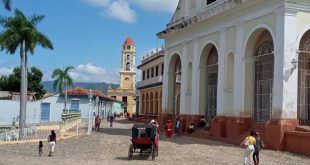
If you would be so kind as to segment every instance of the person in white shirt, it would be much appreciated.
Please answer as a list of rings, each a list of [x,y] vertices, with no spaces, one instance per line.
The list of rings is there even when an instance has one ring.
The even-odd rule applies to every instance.
[[[180,136],[181,130],[181,122],[179,118],[176,119],[175,129],[177,136]]]

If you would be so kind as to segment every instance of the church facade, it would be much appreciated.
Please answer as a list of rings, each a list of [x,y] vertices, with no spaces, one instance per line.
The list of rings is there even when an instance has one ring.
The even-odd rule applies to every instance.
[[[310,154],[309,150],[310,144],[308,143],[294,147],[294,141],[309,140],[310,136],[304,128],[310,126],[310,5],[310,0],[271,0],[180,0],[177,8],[171,21],[164,30],[157,34],[159,38],[165,39],[165,53],[163,83],[163,97],[162,101],[163,113],[160,120],[163,124],[169,119],[181,118],[183,130],[192,122],[197,123],[202,116],[206,116],[211,127],[208,134],[214,138],[221,139],[229,138],[238,140],[247,135],[250,130],[260,131],[269,148],[280,149],[285,149],[296,152]],[[181,82],[177,82],[177,77],[181,77]]]
[[[134,42],[131,37],[128,37],[125,41],[122,47],[122,53],[120,73],[120,85],[118,88],[114,89],[110,86],[108,89],[108,96],[109,96],[124,103],[124,112],[128,112],[131,115],[135,113],[136,111],[136,104],[135,100],[136,92],[135,86],[136,76],[136,72],[135,59],[136,53],[135,46]]]

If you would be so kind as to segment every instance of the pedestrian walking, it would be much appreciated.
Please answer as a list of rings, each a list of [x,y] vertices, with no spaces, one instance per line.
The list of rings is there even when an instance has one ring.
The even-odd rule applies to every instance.
[[[244,159],[244,165],[248,165],[249,164],[251,165],[252,161],[252,156],[255,148],[254,147],[256,144],[256,140],[254,136],[255,135],[255,131],[251,131],[250,134],[250,136],[247,136],[241,144],[240,143],[241,148],[245,148]]]
[[[114,116],[110,110],[109,113],[109,117],[110,127],[114,126],[113,125]]]
[[[253,154],[253,157],[254,165],[259,165],[259,152],[260,152],[263,147],[264,149],[264,144],[261,138],[260,139],[260,135],[258,131],[257,133],[256,131],[255,136],[256,141],[255,150]]]
[[[110,110],[107,114],[107,122],[109,122],[110,116]]]
[[[171,120],[168,120],[168,122],[165,126],[164,128],[165,128],[166,137],[168,141],[171,141],[172,134],[172,130],[173,126],[172,125]]]
[[[101,119],[99,115],[97,115],[95,119],[95,128],[97,131],[98,133],[99,131],[101,121]]]
[[[51,132],[51,135],[48,136],[48,141],[49,155],[47,155],[52,157],[53,155],[56,143],[56,134],[53,129]]]
[[[175,125],[175,131],[178,137],[179,135],[180,137],[181,129],[181,122],[179,118],[177,118]]]
[[[151,126],[152,125],[156,128],[155,133],[155,138],[153,139],[151,139],[157,148],[158,150],[158,145],[160,144],[156,143],[155,139],[159,139],[159,134],[160,132],[158,123],[153,119],[150,121]]]
[[[41,141],[39,141],[39,145],[38,148],[39,152],[39,156],[42,156],[43,142]]]

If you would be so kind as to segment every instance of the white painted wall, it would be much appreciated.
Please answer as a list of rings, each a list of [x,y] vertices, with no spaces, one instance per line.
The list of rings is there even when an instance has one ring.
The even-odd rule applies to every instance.
[[[62,121],[61,114],[63,113],[64,105],[64,96],[55,95],[53,96],[36,101],[27,103],[26,118],[26,123],[40,123],[41,115],[41,103],[50,103],[50,122],[55,122]],[[0,100],[0,125],[7,125],[12,123],[12,119],[15,117],[19,116],[19,107],[20,105],[18,101],[2,100]],[[89,99],[85,96],[68,96],[68,103],[67,108],[70,109],[71,103],[71,99],[79,99],[80,101],[79,109],[81,110],[81,117],[84,118],[88,118],[89,110],[90,109],[89,104]],[[118,102],[113,102],[112,110],[117,113],[123,111],[121,104]],[[92,111],[97,112],[98,107],[97,106],[93,106]],[[101,110],[105,107],[103,107],[99,109]]]
[[[302,33],[306,31],[305,27],[310,28],[310,22],[307,16],[310,12],[310,7],[302,4],[294,4],[289,2],[277,1],[256,1],[256,4],[240,10],[231,11],[229,15],[218,15],[215,19],[211,18],[203,22],[188,26],[188,28],[169,34],[165,37],[167,51],[166,52],[164,61],[165,67],[163,83],[163,111],[169,108],[169,102],[168,98],[170,89],[168,89],[168,69],[171,58],[176,52],[180,52],[182,66],[181,109],[181,114],[200,114],[202,110],[198,107],[204,100],[199,100],[199,94],[201,90],[198,85],[200,80],[199,73],[201,51],[207,40],[213,40],[218,43],[219,61],[218,93],[217,108],[218,115],[225,115],[225,111],[223,111],[223,105],[227,103],[224,100],[225,80],[226,56],[230,51],[234,53],[234,74],[233,99],[230,103],[231,111],[228,115],[250,117],[253,110],[253,105],[247,102],[248,93],[252,87],[245,85],[252,81],[247,80],[246,74],[250,71],[246,71],[246,66],[251,65],[254,60],[250,56],[246,54],[246,48],[247,40],[257,28],[265,28],[270,32],[274,40],[274,46],[275,62],[274,66],[273,105],[273,118],[297,118],[297,75],[298,67],[286,78],[287,71],[291,70],[292,66],[291,63],[292,59],[297,58],[298,43]],[[189,74],[192,74],[191,102],[185,101],[186,97],[187,78]],[[192,59],[192,73],[188,73],[188,59]],[[229,27],[234,35],[229,35],[228,32]],[[183,15],[187,17],[188,11],[184,11]],[[196,0],[197,4],[201,4],[202,0]],[[201,10],[201,6],[197,5],[197,11]],[[193,43],[192,49],[190,49],[190,43]],[[236,42],[233,44],[229,43],[228,41]],[[184,6],[189,6],[187,2]],[[191,107],[190,109],[185,107]],[[191,52],[186,51],[191,50]]]

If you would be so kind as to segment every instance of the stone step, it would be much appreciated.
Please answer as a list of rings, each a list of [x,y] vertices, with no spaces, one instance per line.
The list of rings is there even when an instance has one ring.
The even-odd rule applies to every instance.
[[[310,126],[300,126],[296,127],[295,131],[306,132],[310,132]]]

